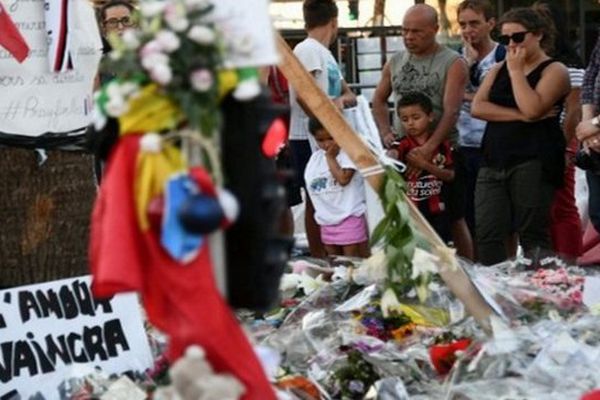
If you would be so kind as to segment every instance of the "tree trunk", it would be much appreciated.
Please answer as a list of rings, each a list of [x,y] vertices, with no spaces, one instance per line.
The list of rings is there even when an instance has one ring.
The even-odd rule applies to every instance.
[[[89,224],[92,205],[96,192],[93,171],[93,156],[79,152],[57,151],[47,151],[48,158],[42,165],[38,165],[38,156],[34,151],[14,148],[1,148],[0,155],[0,287],[9,287],[46,281],[80,275],[88,273],[87,253]]]

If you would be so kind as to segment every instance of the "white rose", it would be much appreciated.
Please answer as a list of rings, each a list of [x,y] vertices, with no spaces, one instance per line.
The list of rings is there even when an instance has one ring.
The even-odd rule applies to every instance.
[[[141,3],[140,8],[141,14],[145,17],[154,17],[162,13],[165,8],[166,3],[159,1],[146,1]]]
[[[171,82],[173,76],[171,68],[166,64],[156,64],[150,71],[150,76],[153,81],[162,85],[166,85]]]
[[[137,49],[140,45],[140,42],[134,29],[126,29],[123,33],[121,37],[123,43],[127,49],[133,50]]]
[[[168,53],[170,53],[176,50],[180,47],[180,39],[176,34],[171,31],[167,30],[160,30],[156,35],[155,39],[159,44],[162,50]]]
[[[128,109],[128,103],[126,103],[122,97],[111,97],[105,106],[106,112],[109,116],[114,117],[118,117],[124,114]]]
[[[205,69],[200,69],[202,70],[197,70],[193,72],[190,76],[190,81],[191,85],[196,91],[201,92],[205,92],[209,90],[212,86],[214,82],[214,79],[212,74],[209,70]]]
[[[163,53],[152,53],[142,57],[141,64],[146,70],[150,70],[154,68],[158,65],[163,65],[168,66],[169,60],[168,56]]]
[[[197,25],[192,27],[188,33],[188,37],[192,40],[199,44],[203,45],[207,45],[211,44],[215,41],[216,37],[215,31],[205,26]]]

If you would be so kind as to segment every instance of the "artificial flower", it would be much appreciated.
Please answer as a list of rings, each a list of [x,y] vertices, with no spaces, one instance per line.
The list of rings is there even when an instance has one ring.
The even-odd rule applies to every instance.
[[[138,48],[141,44],[139,38],[138,38],[136,30],[130,28],[125,30],[121,36],[121,39],[126,48],[130,50],[134,50]]]
[[[178,4],[172,3],[168,3],[165,9],[164,18],[168,26],[176,32],[181,32],[185,30],[189,27],[189,20],[187,19],[185,10]]]
[[[171,31],[167,30],[160,30],[156,35],[156,40],[160,45],[161,49],[167,53],[171,53],[179,48],[181,43],[179,38],[176,34]]]
[[[298,288],[302,289],[306,296],[311,294],[320,288],[326,285],[326,283],[323,279],[323,277],[321,274],[314,278],[304,272],[301,276],[300,281]]]
[[[166,3],[162,1],[145,1],[140,4],[140,10],[141,14],[145,17],[149,17],[149,18],[157,16],[163,12],[166,6]]]
[[[216,39],[216,34],[214,30],[202,25],[194,25],[187,34],[188,38],[199,44],[204,45],[209,45],[213,43]]]
[[[165,64],[156,64],[150,71],[150,76],[153,81],[162,85],[166,85],[171,82],[173,76],[171,68]]]
[[[214,78],[212,74],[209,70],[205,69],[201,69],[193,72],[190,76],[190,81],[191,85],[196,91],[201,92],[205,92],[209,90],[213,86],[214,82]]]
[[[159,65],[168,66],[169,60],[168,56],[163,53],[151,53],[142,57],[141,63],[144,68],[149,71],[153,69]]]

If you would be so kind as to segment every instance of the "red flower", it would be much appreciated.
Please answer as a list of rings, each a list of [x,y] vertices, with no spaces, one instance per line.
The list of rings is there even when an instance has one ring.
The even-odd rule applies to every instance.
[[[431,361],[438,374],[443,375],[447,374],[452,367],[456,359],[455,353],[458,351],[462,351],[468,348],[471,343],[471,339],[466,338],[457,340],[451,343],[434,345],[429,348],[429,353]]]

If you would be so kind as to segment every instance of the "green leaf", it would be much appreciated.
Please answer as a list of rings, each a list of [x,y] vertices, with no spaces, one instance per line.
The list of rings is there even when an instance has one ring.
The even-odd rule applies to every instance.
[[[387,218],[385,218],[381,220],[372,233],[370,241],[371,245],[375,245],[377,244],[382,240],[390,226],[390,220]]]

